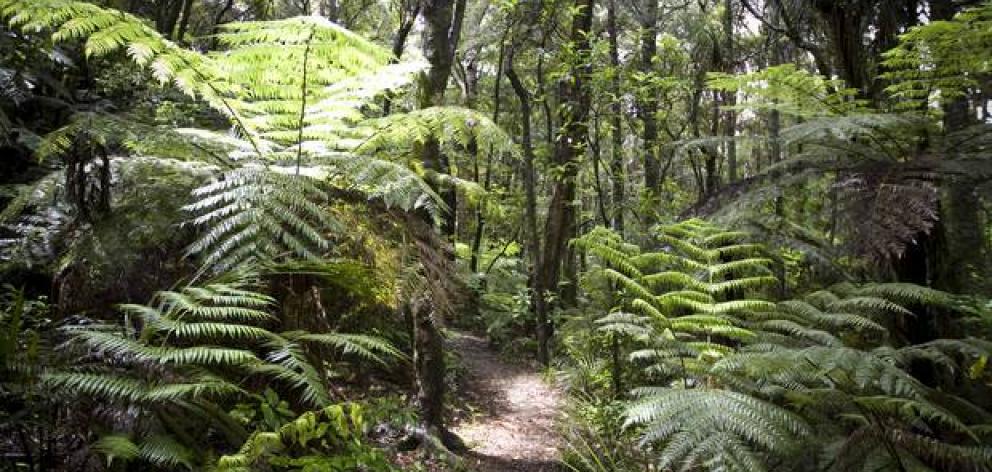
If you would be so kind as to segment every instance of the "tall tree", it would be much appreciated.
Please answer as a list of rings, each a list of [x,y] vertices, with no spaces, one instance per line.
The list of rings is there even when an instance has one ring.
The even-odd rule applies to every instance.
[[[569,58],[569,73],[558,82],[557,94],[559,122],[561,126],[557,136],[551,158],[555,175],[552,179],[552,193],[545,230],[544,247],[536,286],[539,297],[549,290],[557,294],[563,260],[567,255],[567,242],[574,232],[575,224],[576,177],[578,173],[581,158],[586,148],[588,129],[587,119],[591,102],[587,81],[590,71],[588,56],[590,52],[594,0],[575,0],[568,48],[574,55]],[[554,329],[546,309],[537,313],[538,361],[546,365],[550,362],[549,343]]]
[[[661,166],[657,153],[658,130],[657,119],[658,101],[652,92],[639,94],[639,99],[637,105],[637,113],[642,123],[643,128],[644,166],[645,176],[644,185],[649,197],[654,200],[660,185]],[[639,67],[641,72],[650,78],[654,70],[653,64],[657,53],[658,21],[659,9],[658,0],[646,0],[638,17],[640,25],[640,46]]]
[[[532,140],[531,107],[532,94],[526,88],[515,70],[513,62],[513,54],[511,49],[507,62],[505,70],[508,79],[518,99],[520,107],[521,131],[521,145],[524,159],[523,164],[525,199],[525,226],[528,252],[530,256],[530,277],[532,284],[536,284],[539,279],[539,268],[542,260],[540,236],[538,232],[536,191],[537,179],[535,168],[535,154]],[[532,299],[535,313],[539,319],[547,316],[547,311],[544,294],[536,287],[532,294]]]
[[[611,83],[610,121],[611,153],[612,200],[613,204],[611,221],[611,225],[615,231],[622,236],[624,235],[624,215],[626,179],[622,144],[623,138],[622,134],[621,77],[621,68],[619,52],[619,38],[620,30],[617,24],[617,0],[610,0],[608,5],[607,30],[609,38],[610,62],[612,70]]]
[[[723,19],[724,41],[722,57],[724,64],[724,71],[730,75],[736,72],[735,32],[734,27],[735,23],[734,0],[724,0],[724,14]],[[726,158],[728,174],[728,181],[732,183],[738,179],[737,149],[735,137],[737,125],[737,114],[732,108],[724,111],[724,134],[727,138],[726,145]],[[733,107],[736,103],[737,91],[728,91],[724,93],[723,102],[724,107]]]
[[[428,434],[441,437],[450,447],[453,443],[444,423],[445,367],[443,340],[439,325],[443,307],[438,307],[434,301],[424,303],[413,313],[415,345],[414,357],[417,373],[418,395],[422,421]],[[424,108],[443,105],[445,92],[451,73],[465,11],[465,0],[425,0],[422,9],[424,21],[423,47],[425,56],[430,65],[421,78],[420,89],[420,106]],[[441,149],[437,136],[432,136],[422,144],[421,157],[424,168],[439,175],[450,173],[450,163]],[[454,189],[435,180],[433,184],[447,206],[440,229],[448,245],[455,234],[456,201]]]

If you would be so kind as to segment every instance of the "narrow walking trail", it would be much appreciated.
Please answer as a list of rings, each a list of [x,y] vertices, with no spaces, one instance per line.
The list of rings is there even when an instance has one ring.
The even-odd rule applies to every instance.
[[[509,363],[499,358],[484,339],[466,333],[456,333],[448,340],[451,349],[460,355],[467,371],[467,378],[461,390],[466,401],[478,410],[475,415],[462,419],[453,429],[466,443],[471,450],[465,457],[466,465],[472,470],[483,472],[556,472],[564,470],[557,463],[559,439],[554,427],[554,421],[559,412],[561,394],[543,381],[539,373],[526,365]]]

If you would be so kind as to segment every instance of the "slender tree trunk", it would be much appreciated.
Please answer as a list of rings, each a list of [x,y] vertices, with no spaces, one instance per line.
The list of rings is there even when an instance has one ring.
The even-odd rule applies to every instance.
[[[163,3],[165,3],[164,11],[160,17],[159,30],[165,37],[172,39],[184,2],[183,0],[169,0]]]
[[[594,136],[590,144],[591,151],[590,153],[593,160],[593,184],[595,192],[595,206],[597,215],[601,218],[603,226],[610,226],[612,221],[608,214],[607,205],[607,195],[602,181],[602,177],[600,169],[602,160],[601,151],[601,144],[600,127],[598,123],[598,113],[594,121],[592,136]]]
[[[769,111],[768,118],[769,146],[769,165],[773,166],[782,161],[783,157],[781,142],[781,116],[779,111],[773,108]],[[769,41],[769,47],[771,54],[770,61],[772,66],[783,64],[785,60],[779,41]],[[780,218],[784,218],[784,197],[780,192],[776,196],[774,202],[774,207],[776,215]],[[777,172],[773,177],[778,179]]]
[[[657,99],[652,92],[640,95],[637,106],[637,112],[643,127],[643,134],[645,181],[645,189],[651,199],[657,198],[660,185],[660,162],[657,155],[658,130],[656,114],[658,105]],[[647,0],[640,17],[640,60],[639,67],[642,73],[651,74],[653,70],[653,60],[657,54],[658,16],[658,0]]]
[[[727,157],[728,182],[733,183],[738,179],[738,170],[736,141],[737,113],[732,110],[726,110],[724,118],[724,135],[728,138],[725,146]],[[732,74],[736,73],[735,56],[734,25],[734,5],[733,0],[725,0],[724,5],[725,10],[723,22],[725,37],[723,57],[725,65],[725,72]],[[736,90],[725,92],[723,103],[725,107],[732,107],[736,105]]]
[[[594,0],[575,0],[576,12],[572,20],[570,40],[578,57],[577,63],[571,64],[571,73],[558,83],[558,104],[561,132],[555,140],[552,161],[557,168],[553,179],[552,194],[545,230],[545,239],[543,259],[539,267],[539,286],[558,292],[557,287],[560,277],[561,265],[567,254],[567,240],[574,233],[575,213],[576,179],[579,161],[585,149],[588,131],[587,117],[591,102],[586,83],[590,66],[586,57],[590,51],[590,35],[594,10]],[[552,321],[540,313],[537,322],[538,360],[546,366],[550,360],[549,345],[553,330]]]
[[[521,146],[523,150],[524,183],[525,191],[525,227],[527,235],[528,249],[531,258],[530,269],[530,277],[532,284],[532,297],[536,319],[547,319],[547,312],[544,294],[545,288],[540,284],[541,280],[538,271],[542,260],[541,251],[541,245],[538,232],[537,221],[536,176],[534,163],[535,157],[532,140],[531,121],[532,112],[531,107],[531,96],[514,70],[511,52],[505,71],[507,77],[520,103],[521,129]]]
[[[194,0],[185,0],[182,9],[182,13],[175,39],[180,42],[184,41],[184,38],[186,34],[193,9]]]
[[[406,42],[420,12],[421,8],[421,1],[415,0],[410,11],[406,12],[406,15],[403,19],[397,32],[392,41],[391,50],[393,56],[391,63],[398,63],[402,56],[405,49]],[[387,116],[391,113],[392,96],[388,91],[384,96],[383,101],[383,116]]]
[[[478,272],[478,268],[482,253],[482,244],[484,236],[484,230],[486,222],[484,213],[482,207],[476,209],[476,227],[472,245],[472,250],[470,266],[473,273]],[[508,26],[501,42],[496,75],[496,83],[494,89],[493,101],[494,105],[493,118],[494,123],[498,123],[500,112],[502,79],[506,49],[505,41],[510,30]],[[492,158],[493,150],[490,149],[486,159],[486,175],[483,187],[487,191],[490,189],[492,180]],[[480,176],[477,170],[476,175],[476,182],[479,182]]]
[[[610,0],[608,14],[608,31],[610,43],[610,58],[614,73],[611,83],[614,98],[611,104],[610,130],[611,138],[611,155],[612,199],[613,203],[611,227],[622,236],[624,232],[624,213],[626,180],[622,142],[622,124],[620,67],[618,41],[619,31],[617,27],[616,0]]]
[[[211,32],[220,33],[220,27],[223,23],[225,15],[233,8],[234,0],[227,0],[223,7],[218,11],[214,17],[211,28]],[[210,41],[210,49],[216,49],[219,43],[217,37],[213,37]]]
[[[609,36],[610,59],[614,74],[611,81],[613,99],[610,110],[611,114],[610,119],[611,149],[612,157],[611,164],[613,204],[611,226],[623,239],[624,233],[625,178],[624,172],[621,129],[621,90],[619,52],[618,41],[619,31],[617,25],[617,9],[616,0],[610,0],[608,5],[607,20],[607,32]],[[623,391],[623,358],[619,336],[614,335],[611,341],[611,381],[614,396],[619,397]]]
[[[549,145],[553,145],[555,136],[553,130],[553,116],[551,104],[549,100],[549,94],[546,85],[546,78],[544,68],[544,54],[541,54],[538,59],[536,70],[538,93],[541,98],[541,103],[545,121],[545,139]],[[542,43],[542,49],[545,47]]]

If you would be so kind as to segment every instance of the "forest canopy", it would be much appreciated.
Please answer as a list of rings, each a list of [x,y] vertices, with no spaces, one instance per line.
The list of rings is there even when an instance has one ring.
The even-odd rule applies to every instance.
[[[0,367],[0,469],[15,471],[193,470],[266,471],[992,471],[992,156],[992,1],[961,0],[0,0]]]

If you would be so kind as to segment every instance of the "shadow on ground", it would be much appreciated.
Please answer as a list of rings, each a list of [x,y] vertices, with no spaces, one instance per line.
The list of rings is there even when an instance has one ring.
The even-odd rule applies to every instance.
[[[487,455],[476,451],[469,451],[462,455],[468,470],[483,472],[495,471],[508,472],[565,472],[567,469],[559,463],[555,461],[545,461],[521,459],[515,459],[504,457]]]

